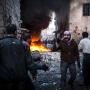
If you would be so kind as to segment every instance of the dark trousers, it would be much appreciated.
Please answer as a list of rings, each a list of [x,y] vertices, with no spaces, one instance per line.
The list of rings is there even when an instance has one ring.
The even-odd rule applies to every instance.
[[[84,53],[83,56],[83,62],[82,69],[83,73],[84,83],[86,86],[90,86],[90,54],[88,54]]]
[[[73,83],[76,77],[76,67],[75,62],[71,63],[65,62],[66,61],[61,61],[61,68],[60,66],[61,70],[61,88],[64,88],[66,84],[67,70],[68,68],[70,72],[70,77],[69,82],[72,83]]]

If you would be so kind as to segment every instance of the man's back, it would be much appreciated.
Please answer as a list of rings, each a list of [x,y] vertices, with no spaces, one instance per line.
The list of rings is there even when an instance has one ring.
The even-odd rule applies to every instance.
[[[90,39],[89,38],[85,38],[81,40],[79,44],[79,49],[82,49],[83,51],[83,53],[89,53],[90,55]]]
[[[18,40],[13,37],[7,36],[9,37],[4,38],[1,40],[0,41],[0,80],[2,78],[3,79],[10,80],[17,79],[15,78],[20,79],[21,79],[25,77],[26,76],[25,57],[22,45],[22,43]]]

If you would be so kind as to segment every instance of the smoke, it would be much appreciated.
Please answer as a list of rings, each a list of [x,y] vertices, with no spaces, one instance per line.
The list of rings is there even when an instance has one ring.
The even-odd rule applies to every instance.
[[[60,16],[62,18],[64,16],[68,15],[69,9],[69,1],[71,0],[21,0],[21,18],[23,21],[24,26],[29,27],[27,28],[31,28],[29,26],[32,22],[32,24],[37,26],[38,28],[36,29],[38,29],[40,28],[36,25],[43,23],[44,21],[45,20],[49,18],[48,15],[49,17],[49,12],[51,11],[55,11],[57,15],[57,19],[58,17],[60,20]],[[46,28],[45,26],[44,28]]]

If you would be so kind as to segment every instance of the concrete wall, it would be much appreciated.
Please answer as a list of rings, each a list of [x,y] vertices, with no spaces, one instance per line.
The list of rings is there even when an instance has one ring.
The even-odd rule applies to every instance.
[[[70,7],[70,11],[69,22],[69,26],[70,30],[74,33],[74,37],[78,37],[77,38],[81,37],[81,35],[82,31],[86,31],[87,30],[90,34],[90,16],[83,16],[83,4],[86,3],[90,3],[90,0],[71,0]]]

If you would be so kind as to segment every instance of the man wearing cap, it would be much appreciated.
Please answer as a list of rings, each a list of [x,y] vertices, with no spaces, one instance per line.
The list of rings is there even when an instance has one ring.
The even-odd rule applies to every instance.
[[[61,70],[61,90],[63,90],[64,86],[65,88],[66,81],[66,77],[67,69],[69,69],[70,74],[70,78],[68,82],[68,83],[72,88],[73,84],[73,83],[76,77],[76,70],[75,61],[78,61],[78,65],[80,68],[79,57],[78,46],[76,42],[71,38],[71,32],[69,31],[65,31],[63,37],[60,41],[59,43],[59,47],[61,54],[61,66],[60,64],[61,68],[60,66]]]

